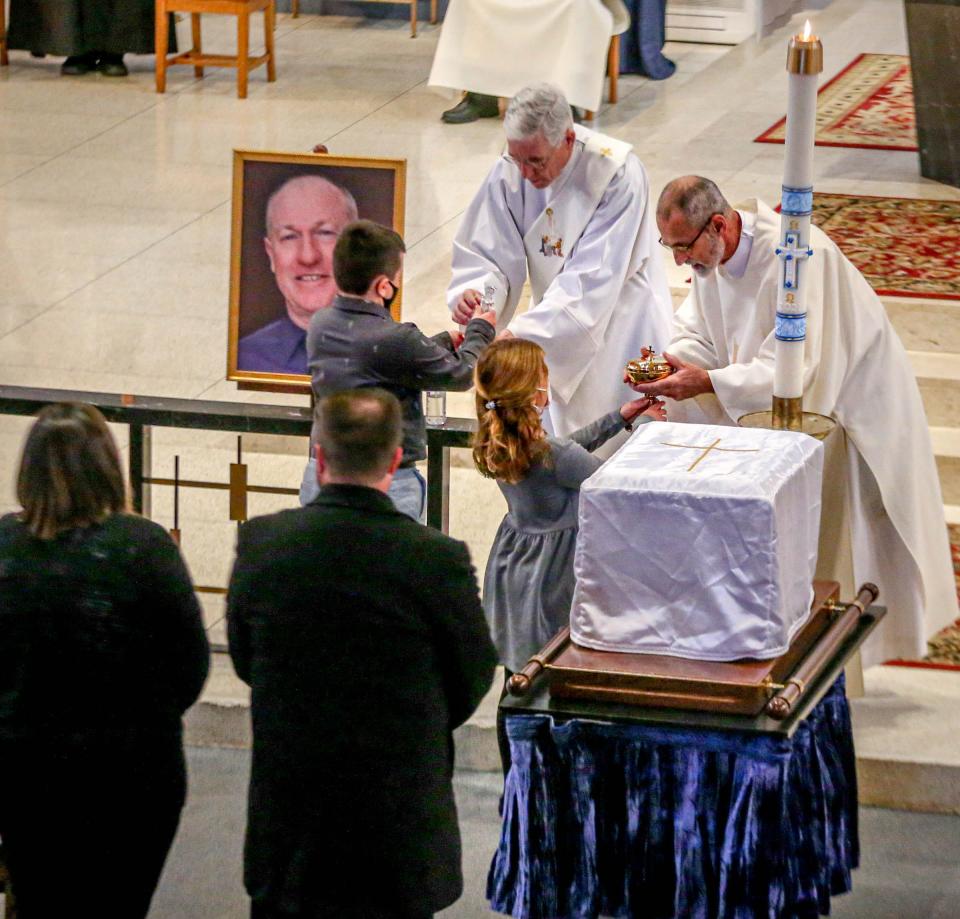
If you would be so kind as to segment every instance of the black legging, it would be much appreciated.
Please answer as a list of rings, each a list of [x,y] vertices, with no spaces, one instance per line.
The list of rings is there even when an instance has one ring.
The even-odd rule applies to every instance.
[[[505,780],[510,768],[511,762],[509,743],[506,732],[504,709],[498,705],[496,720],[496,731],[503,776]],[[513,673],[510,669],[504,668],[504,683],[500,698],[501,702],[508,695],[507,684]]]

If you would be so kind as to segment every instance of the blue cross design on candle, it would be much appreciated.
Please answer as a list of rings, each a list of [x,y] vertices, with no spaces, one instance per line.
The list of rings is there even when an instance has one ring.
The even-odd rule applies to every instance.
[[[788,290],[795,290],[799,285],[798,272],[798,264],[813,255],[813,250],[807,245],[800,244],[800,233],[796,231],[787,231],[784,243],[776,248],[775,253],[784,261],[783,287]]]

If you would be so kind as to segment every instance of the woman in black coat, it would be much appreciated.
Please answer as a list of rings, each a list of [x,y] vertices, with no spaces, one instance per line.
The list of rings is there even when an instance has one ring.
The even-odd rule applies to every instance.
[[[100,919],[134,919],[145,916],[178,824],[186,790],[181,715],[199,695],[209,667],[209,648],[190,578],[176,546],[161,526],[129,513],[118,452],[101,413],[83,404],[57,404],[44,408],[26,440],[16,486],[22,512],[0,518],[0,833],[21,919],[52,919],[88,909]]]

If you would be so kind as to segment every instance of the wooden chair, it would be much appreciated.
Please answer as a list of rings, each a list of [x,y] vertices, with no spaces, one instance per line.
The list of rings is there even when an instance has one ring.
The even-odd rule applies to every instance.
[[[5,19],[5,4],[6,0],[0,0],[0,66],[7,66],[9,62],[7,47]]]
[[[620,60],[620,33],[611,36],[607,62],[608,92],[608,103],[615,104],[618,100],[618,83]],[[590,111],[585,111],[584,120],[593,121],[595,113]]]
[[[247,97],[248,73],[265,62],[268,82],[276,81],[274,42],[275,16],[275,0],[155,0],[156,20],[156,91],[164,94],[166,85],[166,67],[173,65],[192,64],[197,78],[203,78],[204,66],[237,67],[237,96],[242,99]],[[237,56],[207,54],[202,52],[200,15],[204,13],[237,16]],[[178,12],[191,13],[192,50],[168,57],[169,14]],[[264,30],[265,54],[255,57],[249,57],[249,15],[259,11],[264,13]]]
[[[364,0],[364,2],[397,3],[409,2],[410,7],[411,37],[415,38],[417,34],[417,0]],[[430,0],[430,24],[436,24],[438,20],[437,13],[437,0]],[[291,0],[291,17],[296,19],[299,15],[299,0]]]

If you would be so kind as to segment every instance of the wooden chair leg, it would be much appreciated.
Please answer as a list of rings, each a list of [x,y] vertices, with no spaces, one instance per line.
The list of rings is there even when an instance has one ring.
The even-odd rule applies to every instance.
[[[155,69],[156,93],[164,93],[166,85],[166,63],[169,37],[168,33],[169,21],[165,4],[162,0],[158,0],[155,4]]]
[[[430,11],[430,24],[436,24],[438,20],[437,7],[438,5],[437,0],[431,0]]]
[[[274,0],[270,0],[264,11],[265,48],[268,56],[267,61],[267,76],[268,82],[273,82],[276,80],[275,47],[274,36],[276,12]]]
[[[618,100],[618,84],[620,57],[620,34],[612,35],[608,56],[608,70],[609,86],[608,99],[610,104],[615,104]]]
[[[292,18],[299,18],[299,0],[291,0],[291,12]]]
[[[198,55],[202,53],[201,19],[199,13],[191,13],[192,51]],[[204,77],[204,66],[194,66],[195,77],[199,79]]]
[[[249,66],[249,11],[245,9],[238,14],[238,36],[237,49],[238,63],[237,72],[238,98],[243,99],[247,97]]]
[[[410,0],[411,20],[411,38],[415,38],[417,35],[417,6],[418,0]]]
[[[595,113],[589,110],[585,110],[583,117],[584,121],[591,122],[594,120]]]
[[[4,8],[5,0],[0,0],[0,66],[8,66],[9,64],[5,20],[5,12]]]

